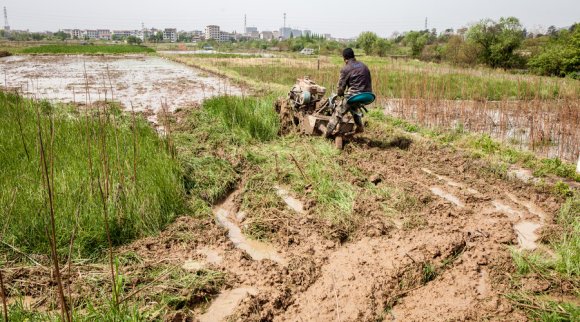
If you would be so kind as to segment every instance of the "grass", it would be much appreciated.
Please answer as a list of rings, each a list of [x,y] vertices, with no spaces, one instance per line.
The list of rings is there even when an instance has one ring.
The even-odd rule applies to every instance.
[[[94,258],[108,245],[104,226],[103,199],[107,205],[113,245],[120,245],[138,237],[154,234],[162,229],[184,210],[181,176],[179,166],[167,151],[165,143],[143,119],[139,118],[134,124],[115,107],[105,106],[80,112],[76,108],[23,99],[12,94],[0,93],[0,162],[3,166],[0,175],[0,201],[5,205],[1,230],[2,241],[15,247],[28,254],[48,254],[48,243],[45,228],[48,222],[48,205],[40,166],[39,133],[40,126],[54,192],[57,235],[57,247],[62,256],[67,249],[74,238],[73,257]]]
[[[24,48],[18,52],[26,54],[125,54],[148,53],[153,53],[156,51],[149,47],[133,45],[81,45],[52,44],[48,45],[44,45],[35,47]]]
[[[414,98],[462,100],[548,99],[565,98],[579,98],[580,88],[575,80],[565,80],[532,76],[517,76],[498,71],[486,69],[476,70],[412,61],[393,61],[387,58],[371,57],[362,57],[361,61],[367,63],[373,75],[374,91],[381,98]],[[171,58],[181,62],[232,74],[255,83],[269,84],[287,88],[293,85],[297,78],[307,75],[331,91],[335,91],[337,79],[343,62],[336,57],[320,57],[320,60],[309,58],[295,58],[285,57],[259,58],[248,56],[223,57],[191,55],[170,55]]]
[[[567,293],[576,298],[580,297],[580,193],[576,192],[573,196],[568,198],[559,211],[556,222],[562,229],[560,233],[552,237],[549,246],[554,252],[554,256],[544,255],[540,253],[525,253],[514,250],[512,254],[517,274],[516,279],[531,276],[539,276],[542,280],[550,282],[550,287],[547,291],[537,294],[521,291],[507,296],[518,305],[523,306],[533,319],[541,321],[577,321],[580,317],[580,306],[575,302],[552,298],[548,296],[553,289],[558,293],[558,285],[569,285]]]

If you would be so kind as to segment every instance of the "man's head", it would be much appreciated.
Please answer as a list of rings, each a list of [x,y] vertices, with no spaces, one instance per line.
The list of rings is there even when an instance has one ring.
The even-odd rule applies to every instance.
[[[342,53],[343,59],[346,61],[350,60],[355,58],[355,56],[354,52],[352,48],[345,48]]]

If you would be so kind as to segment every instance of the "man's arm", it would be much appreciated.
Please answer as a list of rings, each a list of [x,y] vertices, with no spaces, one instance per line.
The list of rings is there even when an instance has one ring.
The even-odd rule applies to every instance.
[[[337,95],[340,96],[344,96],[345,91],[346,89],[348,77],[348,72],[346,68],[342,68],[340,74],[340,76],[338,84]]]

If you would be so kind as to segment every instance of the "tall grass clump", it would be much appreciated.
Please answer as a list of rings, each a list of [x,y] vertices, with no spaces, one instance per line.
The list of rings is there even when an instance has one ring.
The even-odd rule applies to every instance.
[[[273,107],[273,98],[249,98],[222,96],[206,100],[200,109],[193,110],[176,130],[175,137],[178,158],[181,164],[184,174],[185,188],[190,197],[189,201],[195,214],[209,214],[208,207],[226,196],[239,180],[239,164],[245,147],[272,140],[276,137],[279,127],[279,121]]]
[[[71,249],[74,257],[93,258],[110,245],[105,227],[108,223],[111,245],[116,246],[141,236],[156,233],[174,219],[183,209],[182,183],[178,163],[168,154],[165,143],[149,125],[141,118],[133,122],[118,109],[110,105],[93,106],[80,110],[76,108],[29,100],[13,94],[0,93],[0,202],[6,206],[0,228],[2,241],[28,254],[46,254],[50,253],[47,232],[51,211],[46,195],[46,176],[50,178],[49,184],[52,191],[56,232],[56,247],[61,257]],[[43,170],[41,156],[47,161],[47,171]]]
[[[277,136],[279,124],[278,115],[275,113],[272,100],[266,99],[245,98],[229,96],[223,96],[207,100],[203,108],[211,115],[215,117],[217,121],[222,122],[231,131],[233,135],[241,135],[264,142],[271,140]]]

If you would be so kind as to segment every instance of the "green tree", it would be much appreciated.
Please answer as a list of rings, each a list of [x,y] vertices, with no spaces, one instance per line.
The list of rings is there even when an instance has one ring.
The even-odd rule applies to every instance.
[[[386,39],[378,38],[373,45],[373,53],[381,57],[382,57],[386,56],[389,51],[390,51],[392,47],[392,43]]]
[[[417,31],[409,31],[405,36],[403,41],[407,46],[411,47],[411,53],[413,57],[419,57],[423,50],[426,45],[427,45],[430,38],[430,33],[422,31],[421,32]]]
[[[362,48],[365,52],[368,55],[372,54],[374,45],[379,39],[379,38],[375,33],[371,32],[364,32],[359,35],[359,36],[356,43],[358,48]]]
[[[541,47],[539,54],[530,59],[528,66],[533,72],[541,75],[564,76],[580,79],[580,25],[576,25],[572,31],[566,30],[562,30],[555,36],[551,37],[547,43]]]
[[[134,36],[130,36],[126,38],[126,40],[127,44],[134,45],[138,45],[142,43],[142,40],[139,38]]]
[[[478,44],[481,48],[480,57],[480,61],[492,67],[501,67],[503,68],[516,67],[521,64],[521,58],[514,53],[521,45],[524,38],[523,28],[520,22],[516,17],[502,18],[498,22],[488,19],[483,20],[469,29],[467,33],[467,38],[471,43]]]

